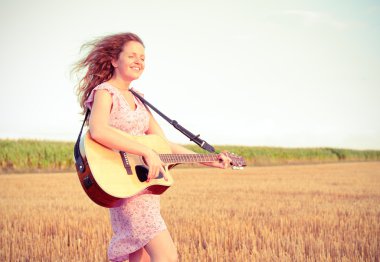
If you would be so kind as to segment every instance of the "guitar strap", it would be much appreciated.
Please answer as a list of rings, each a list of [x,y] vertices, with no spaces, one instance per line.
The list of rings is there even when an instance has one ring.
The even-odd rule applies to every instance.
[[[77,140],[74,147],[74,155],[76,168],[82,173],[83,173],[85,168],[85,164],[82,156],[80,153],[80,140],[84,126],[85,123],[89,115],[90,111],[91,110],[87,109],[84,120],[81,127],[80,132],[78,136]]]
[[[129,90],[133,93],[134,97],[135,96],[140,99],[140,100],[145,106],[149,107],[168,122],[175,128],[190,139],[190,141],[192,141],[198,145],[198,146],[207,151],[213,153],[215,153],[215,149],[209,144],[205,141],[199,138],[200,135],[195,135],[186,129],[182,126],[175,120],[173,120],[168,117],[151,104],[144,98],[132,89]]]
[[[215,153],[215,148],[203,140],[199,138],[200,135],[195,135],[183,127],[175,120],[173,120],[168,117],[151,104],[134,90],[130,89],[134,96],[136,96],[146,107],[150,107],[153,110],[159,115],[167,121],[175,128],[190,139],[190,141],[194,142],[200,147],[208,152]],[[85,164],[81,154],[80,153],[80,140],[83,130],[86,121],[90,113],[90,109],[87,109],[77,140],[74,147],[74,155],[76,167],[82,174],[85,168]]]

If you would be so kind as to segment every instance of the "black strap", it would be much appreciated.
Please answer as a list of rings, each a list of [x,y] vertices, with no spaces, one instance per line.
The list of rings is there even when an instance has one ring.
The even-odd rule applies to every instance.
[[[173,120],[169,118],[164,114],[147,101],[140,95],[132,89],[129,90],[137,97],[141,100],[141,102],[148,106],[152,109],[158,114],[172,125],[183,134],[188,137],[188,138],[199,146],[203,149],[207,150],[209,152],[214,153],[215,151],[214,147],[209,144],[205,141],[199,138],[200,135],[195,135],[183,127],[175,120]]]
[[[90,111],[91,110],[87,109],[84,120],[83,121],[81,129],[74,147],[74,153],[75,163],[78,170],[83,173],[85,168],[84,161],[81,154],[80,153],[80,140],[85,123],[89,115]]]

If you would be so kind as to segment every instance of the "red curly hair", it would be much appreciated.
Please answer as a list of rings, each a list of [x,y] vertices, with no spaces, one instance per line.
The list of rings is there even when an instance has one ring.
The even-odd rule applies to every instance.
[[[125,44],[131,41],[137,41],[145,47],[142,40],[135,34],[128,32],[127,33],[123,33],[106,36],[87,43],[82,46],[81,51],[84,49],[89,49],[89,54],[79,61],[74,65],[73,72],[79,74],[83,72],[85,73],[83,77],[81,77],[76,87],[76,91],[80,105],[85,113],[86,109],[84,103],[91,92],[96,86],[111,79],[114,72],[114,68],[111,63],[113,59],[118,59],[119,55],[122,51]]]

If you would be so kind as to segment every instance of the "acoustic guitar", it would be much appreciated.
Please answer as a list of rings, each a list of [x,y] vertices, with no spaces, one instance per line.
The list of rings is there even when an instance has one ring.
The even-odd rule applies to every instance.
[[[131,139],[147,146],[159,154],[160,159],[165,163],[164,169],[168,180],[165,180],[162,173],[156,178],[146,182],[149,169],[143,157],[108,148],[98,143],[92,139],[89,130],[81,136],[80,143],[80,153],[83,159],[84,167],[77,168],[77,172],[82,186],[85,192],[92,201],[101,206],[108,208],[116,207],[122,204],[124,199],[131,197],[145,190],[149,190],[152,194],[161,194],[173,184],[173,179],[168,170],[180,163],[194,163],[219,161],[219,154],[171,154],[171,150],[168,142],[158,135],[128,136]],[[242,169],[246,164],[243,158],[233,154],[227,153],[231,160],[231,166],[236,169]]]

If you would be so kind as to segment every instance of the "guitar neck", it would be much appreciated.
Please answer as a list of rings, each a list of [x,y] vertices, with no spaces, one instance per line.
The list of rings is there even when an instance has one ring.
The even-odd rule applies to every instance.
[[[167,164],[186,163],[192,163],[209,162],[218,161],[218,155],[216,154],[159,154],[160,160]]]

